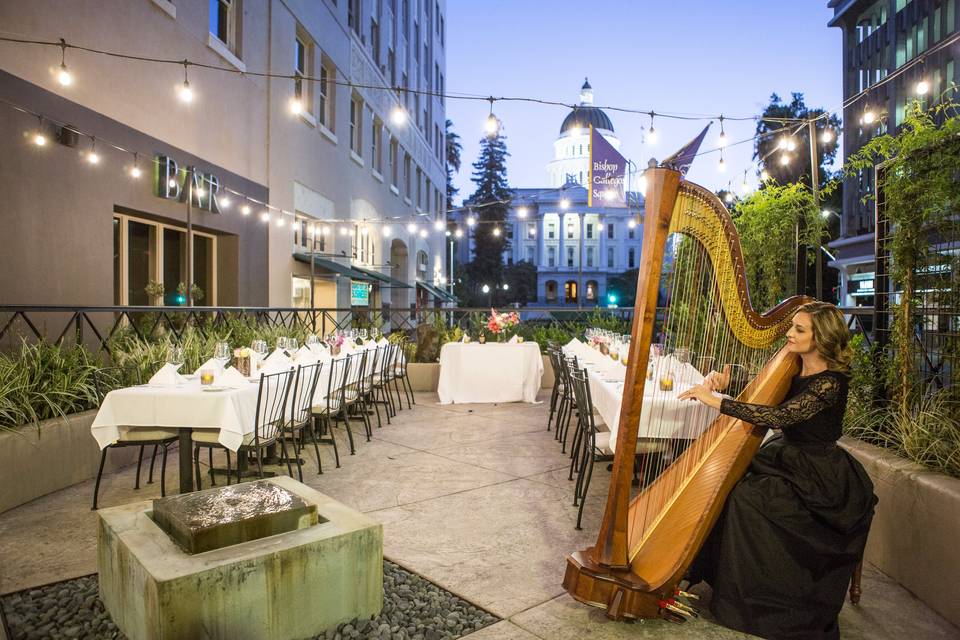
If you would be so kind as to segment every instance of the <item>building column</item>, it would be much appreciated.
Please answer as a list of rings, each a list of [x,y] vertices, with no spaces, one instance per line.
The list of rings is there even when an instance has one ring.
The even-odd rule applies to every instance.
[[[598,250],[600,255],[597,258],[598,271],[607,271],[606,245],[607,235],[606,227],[608,222],[605,216],[602,213],[598,218],[598,224],[600,228],[599,248]]]
[[[566,219],[565,221],[566,214],[560,212],[559,217],[559,244],[557,268],[566,268]]]

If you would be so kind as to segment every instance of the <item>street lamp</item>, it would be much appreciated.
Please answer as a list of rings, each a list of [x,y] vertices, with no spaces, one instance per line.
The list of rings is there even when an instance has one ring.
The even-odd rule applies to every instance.
[[[509,285],[506,283],[504,283],[503,286],[503,290],[505,291],[509,290]]]
[[[490,285],[484,284],[481,289],[483,293],[487,295],[488,299],[487,307],[492,307],[492,297]]]

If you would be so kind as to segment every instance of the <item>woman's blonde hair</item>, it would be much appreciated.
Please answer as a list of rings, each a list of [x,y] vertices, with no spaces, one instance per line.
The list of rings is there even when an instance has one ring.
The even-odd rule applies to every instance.
[[[829,370],[847,372],[854,353],[850,345],[851,334],[841,311],[835,306],[829,303],[816,301],[805,304],[797,309],[797,313],[802,312],[809,314],[811,319],[816,351],[827,361]]]

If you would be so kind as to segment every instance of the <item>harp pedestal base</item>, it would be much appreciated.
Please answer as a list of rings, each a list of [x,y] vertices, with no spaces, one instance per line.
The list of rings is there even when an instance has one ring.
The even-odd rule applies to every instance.
[[[566,560],[567,563],[563,586],[573,598],[583,603],[605,609],[607,618],[617,620],[662,617],[660,603],[661,597],[651,592],[651,587],[630,571],[618,571],[593,563],[589,558],[589,549],[572,553]]]

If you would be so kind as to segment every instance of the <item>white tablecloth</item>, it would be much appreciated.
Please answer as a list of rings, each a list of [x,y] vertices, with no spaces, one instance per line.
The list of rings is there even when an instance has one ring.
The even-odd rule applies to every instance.
[[[539,344],[532,342],[515,344],[501,343],[447,343],[441,348],[438,393],[441,404],[460,403],[482,403],[535,402],[544,369]]]
[[[146,385],[115,390],[106,395],[91,428],[92,434],[102,449],[118,440],[120,426],[166,427],[171,428],[220,428],[218,441],[229,449],[236,451],[241,444],[245,435],[253,432],[259,384],[250,383],[248,389],[229,389],[217,391],[205,391],[199,380],[192,380],[183,385],[175,387],[151,387]]]
[[[692,365],[679,363],[670,357],[660,359],[654,379],[646,381],[637,438],[682,439],[692,439],[697,437],[720,415],[717,410],[695,401],[681,401],[676,398],[679,393],[704,380]],[[575,339],[564,347],[564,352],[569,356],[577,356],[579,366],[587,369],[591,395],[594,407],[610,432],[610,449],[615,451],[620,415],[626,367]],[[674,374],[674,387],[672,391],[660,391],[658,377],[669,369]]]

